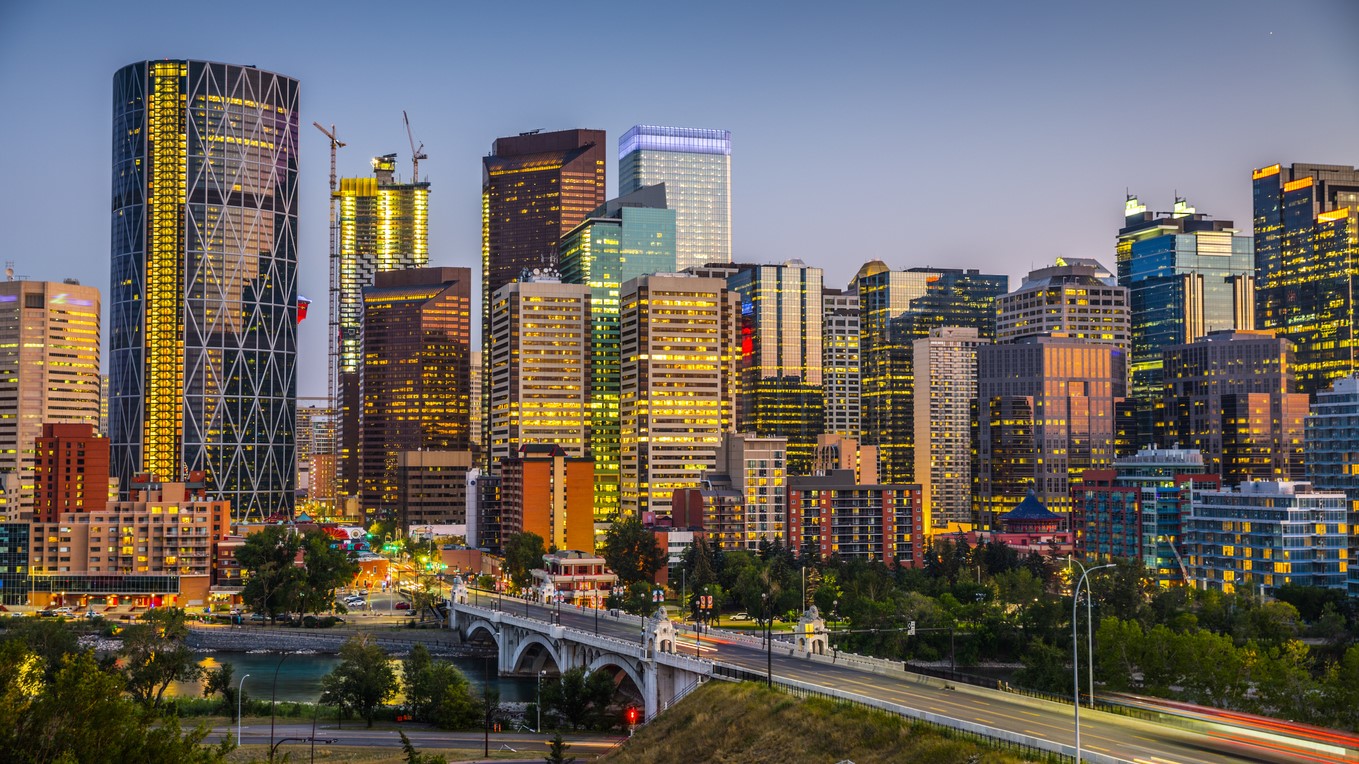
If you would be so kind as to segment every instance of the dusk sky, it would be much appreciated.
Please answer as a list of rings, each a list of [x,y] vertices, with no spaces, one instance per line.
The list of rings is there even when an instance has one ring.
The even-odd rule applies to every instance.
[[[34,3],[0,0],[0,139],[8,181],[0,186],[0,254],[27,278],[58,280],[70,276],[108,292],[112,75],[130,61],[170,57],[249,63],[302,81],[301,293],[316,302],[300,336],[300,395],[324,395],[328,150],[312,120],[339,127],[341,175],[368,175],[371,156],[397,151],[403,178],[410,176],[403,108],[430,157],[420,167],[431,182],[430,264],[480,268],[480,160],[496,137],[533,129],[598,128],[609,132],[609,196],[616,190],[616,138],[636,122],[731,129],[734,259],[750,263],[798,258],[825,269],[827,285],[843,286],[863,261],[880,258],[892,266],[974,267],[1018,277],[1060,255],[1097,258],[1110,266],[1126,188],[1155,210],[1169,210],[1176,190],[1200,210],[1250,230],[1250,170],[1277,162],[1359,163],[1359,2],[1342,0],[1184,2],[832,3],[315,3]]]

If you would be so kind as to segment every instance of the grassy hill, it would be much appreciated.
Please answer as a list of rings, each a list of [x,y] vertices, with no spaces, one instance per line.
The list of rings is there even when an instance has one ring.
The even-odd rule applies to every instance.
[[[792,764],[824,762],[832,764],[848,759],[858,764],[917,762],[933,764],[1007,764],[1036,760],[1001,752],[970,741],[950,739],[944,733],[897,716],[817,699],[798,699],[756,684],[713,681],[698,689],[651,724],[643,728],[619,750],[601,759],[609,764],[760,764]]]

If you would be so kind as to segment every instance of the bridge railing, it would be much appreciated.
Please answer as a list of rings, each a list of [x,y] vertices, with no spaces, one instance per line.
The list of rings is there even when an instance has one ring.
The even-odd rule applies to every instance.
[[[783,691],[798,697],[818,697],[899,715],[934,727],[946,735],[976,740],[987,745],[1040,758],[1049,761],[1071,761],[1074,757],[1074,746],[1063,744],[1029,735],[1007,731],[843,690],[810,684],[790,679],[773,676],[773,685]],[[717,663],[714,668],[714,676],[742,681],[766,682],[766,676],[735,666]],[[1134,764],[1129,761],[1091,751],[1082,751],[1082,760],[1099,764]]]

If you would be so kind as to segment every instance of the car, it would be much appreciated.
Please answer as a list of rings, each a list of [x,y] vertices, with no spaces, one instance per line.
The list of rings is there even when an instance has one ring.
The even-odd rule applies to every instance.
[[[74,612],[72,608],[68,607],[59,607],[52,611],[53,614],[57,616],[66,616],[73,615]]]
[[[750,621],[751,619],[748,613],[741,612],[731,616],[730,620],[735,621]]]
[[[259,612],[255,612],[251,614],[250,619],[253,622],[263,622],[267,620],[267,615],[263,613]]]
[[[394,609],[399,610],[407,610],[411,609],[411,604],[406,601],[399,601],[394,604]]]

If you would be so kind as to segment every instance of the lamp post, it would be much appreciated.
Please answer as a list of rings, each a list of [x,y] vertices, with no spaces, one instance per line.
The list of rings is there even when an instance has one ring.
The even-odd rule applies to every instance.
[[[541,735],[541,699],[542,681],[546,674],[546,670],[540,670],[538,679],[537,692],[537,700],[536,704],[537,712],[537,727],[535,731]]]
[[[271,715],[270,738],[270,748],[269,759],[272,763],[274,753],[275,711],[277,680],[278,674],[282,664],[290,654],[285,653],[277,663],[273,678],[271,693]]]
[[[251,674],[246,674],[242,676],[238,686],[238,728],[237,745],[241,745],[242,727],[242,717],[241,713],[243,693],[243,683]]]
[[[761,593],[762,605],[762,614],[765,618],[765,630],[767,653],[767,687],[772,689],[772,602],[768,593]]]
[[[1081,758],[1080,729],[1079,672],[1078,638],[1077,631],[1077,610],[1079,593],[1089,573],[1100,569],[1114,567],[1113,563],[1094,567],[1087,570],[1083,568],[1083,572],[1073,593],[1072,615],[1073,623],[1073,690],[1074,712],[1075,746],[1075,758],[1076,764],[1080,764]],[[1093,664],[1093,655],[1090,660]]]
[[[1092,607],[1092,596],[1089,586],[1086,590],[1087,616],[1087,654],[1089,662],[1087,669],[1090,707],[1094,708],[1093,675],[1093,630]],[[1084,574],[1086,567],[1069,556],[1069,562],[1079,566]],[[1073,646],[1075,639],[1075,610],[1073,601]],[[1111,567],[1111,565],[1100,567]]]

